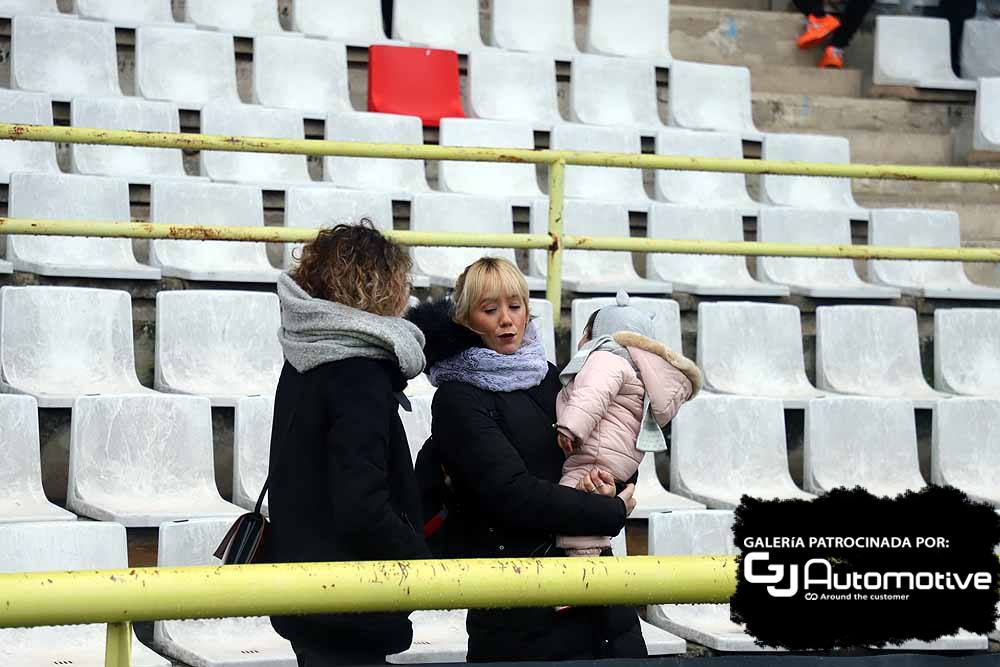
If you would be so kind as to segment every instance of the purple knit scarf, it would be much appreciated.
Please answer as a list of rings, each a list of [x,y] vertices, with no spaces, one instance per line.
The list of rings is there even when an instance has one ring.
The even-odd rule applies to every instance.
[[[526,389],[540,385],[548,373],[548,362],[534,321],[527,325],[521,347],[514,354],[501,354],[485,347],[473,347],[437,363],[429,371],[430,383],[435,386],[448,381],[463,382],[487,391],[508,392]]]

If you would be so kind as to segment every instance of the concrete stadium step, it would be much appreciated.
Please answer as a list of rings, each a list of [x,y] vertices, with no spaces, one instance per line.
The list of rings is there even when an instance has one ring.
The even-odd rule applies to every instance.
[[[762,11],[771,11],[772,0],[684,0],[681,2],[671,2],[671,11],[683,8],[691,7],[696,8],[706,8],[704,7]]]
[[[840,70],[818,68],[814,63],[806,66],[798,65],[778,65],[767,63],[748,63],[751,73],[753,91],[757,93],[784,93],[802,95],[820,95],[834,97],[862,98],[863,72],[859,69],[847,68]]]

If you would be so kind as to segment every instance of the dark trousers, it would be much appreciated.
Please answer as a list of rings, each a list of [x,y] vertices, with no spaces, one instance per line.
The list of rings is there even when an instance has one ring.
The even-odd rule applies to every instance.
[[[334,651],[327,649],[319,649],[293,642],[292,647],[298,662],[298,667],[345,667],[375,665],[386,665],[385,652],[355,651]]]
[[[847,47],[861,25],[866,15],[873,4],[875,0],[848,0],[839,18],[841,25],[832,35],[831,46],[843,49]],[[797,8],[805,15],[813,15],[817,17],[822,17],[826,15],[823,0],[792,0]]]
[[[381,0],[381,5],[383,24],[386,34],[390,38],[392,38],[393,0]]]
[[[977,0],[942,0],[938,8],[929,8],[928,13],[948,20],[950,29],[951,62],[953,71],[957,76],[961,76],[961,45],[965,20],[972,18],[977,14]]]

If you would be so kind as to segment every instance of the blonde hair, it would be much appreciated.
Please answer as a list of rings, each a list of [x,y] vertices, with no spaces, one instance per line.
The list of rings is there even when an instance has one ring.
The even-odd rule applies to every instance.
[[[483,257],[466,267],[456,281],[453,299],[454,303],[452,318],[456,323],[469,328],[472,310],[482,301],[495,299],[502,295],[509,297],[520,297],[527,317],[530,317],[529,291],[525,280],[519,269],[507,259],[492,257]]]

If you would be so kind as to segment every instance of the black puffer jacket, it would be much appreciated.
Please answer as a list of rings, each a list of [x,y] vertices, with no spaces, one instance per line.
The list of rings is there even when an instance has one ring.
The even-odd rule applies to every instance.
[[[445,382],[438,388],[432,403],[432,438],[438,454],[452,481],[459,507],[448,520],[453,523],[449,530],[460,532],[464,557],[551,557],[565,554],[554,546],[554,535],[615,535],[623,528],[626,517],[623,501],[591,494],[559,486],[564,457],[555,438],[555,398],[561,387],[553,365],[539,387],[511,392],[490,392],[462,382]],[[552,608],[497,610],[471,610],[468,616],[469,661],[588,659],[606,657],[644,657],[646,653],[634,608],[576,608],[558,613]],[[407,316],[422,329],[427,340],[425,350],[428,366],[482,342],[471,331],[450,322],[448,302],[421,304]]]
[[[406,386],[397,366],[388,362],[354,358],[324,364],[301,374],[286,362],[276,392],[270,455],[269,507],[271,526],[265,546],[265,561],[274,563],[412,559],[430,557],[422,536],[413,529],[420,522],[419,496],[406,437],[398,413],[398,403],[394,394]],[[363,651],[394,653],[408,649],[413,635],[407,612],[272,617],[272,625],[282,637],[322,652]]]

